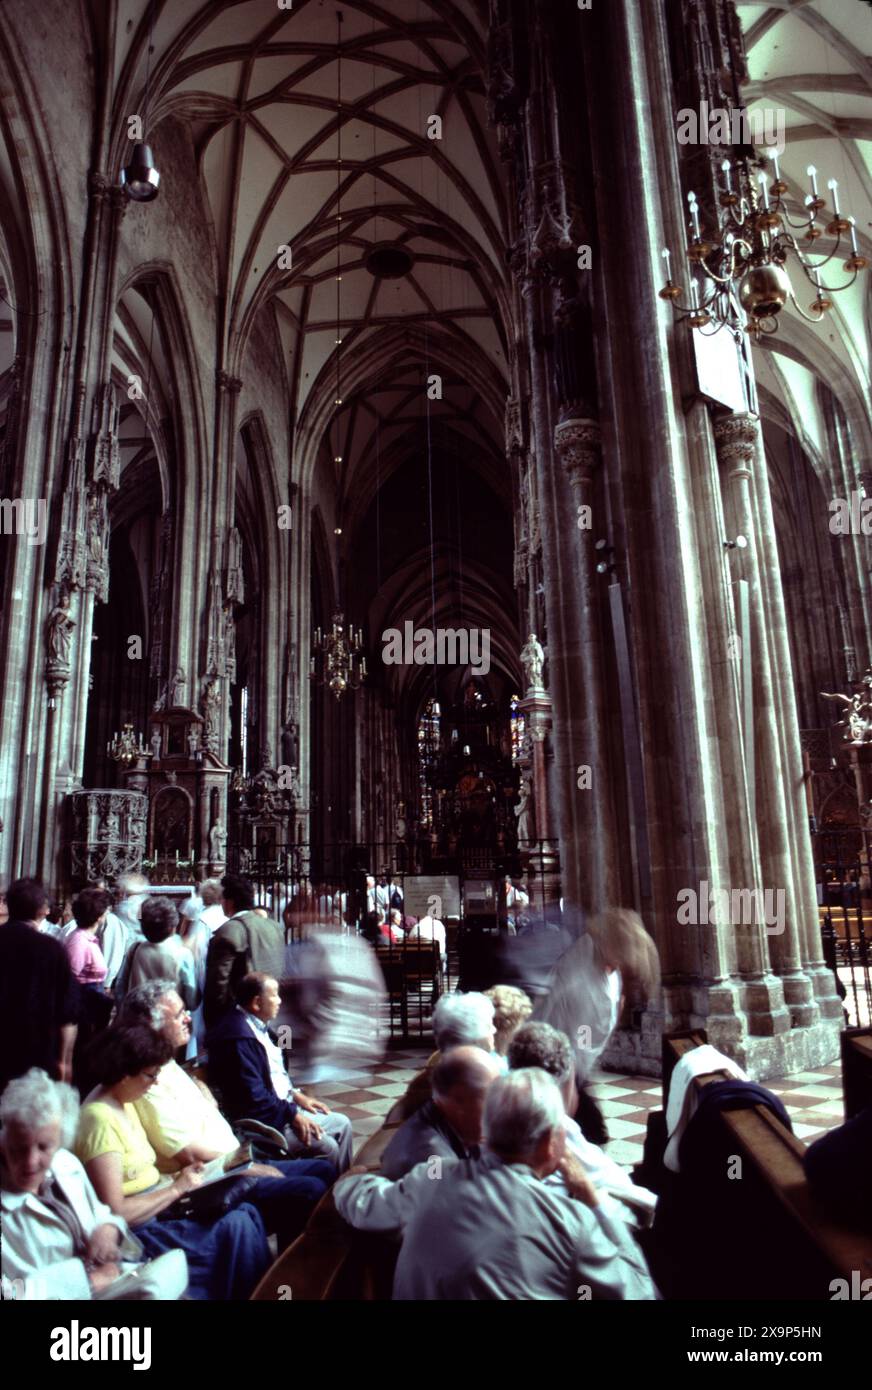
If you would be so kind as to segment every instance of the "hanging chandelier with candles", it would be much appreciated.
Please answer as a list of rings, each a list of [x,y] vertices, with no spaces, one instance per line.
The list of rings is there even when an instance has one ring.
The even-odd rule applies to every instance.
[[[346,629],[344,614],[338,610],[333,616],[331,632],[323,633],[320,627],[316,628],[312,644],[313,653],[310,657],[310,679],[329,688],[338,700],[348,690],[357,690],[366,678],[366,658],[360,655],[363,639],[362,630],[350,626]]]
[[[818,324],[832,306],[832,295],[850,288],[869,261],[859,253],[854,219],[841,215],[836,179],[830,179],[827,186],[832,195],[833,214],[822,228],[817,222],[827,203],[819,194],[816,167],[807,167],[812,189],[805,199],[806,219],[792,221],[783,198],[789,187],[781,177],[777,151],[768,150],[775,178],[771,181],[761,162],[742,158],[733,166],[728,159],[720,165],[724,180],[718,194],[718,226],[713,232],[701,225],[699,204],[693,191],[688,194],[689,215],[687,257],[690,264],[690,305],[679,304],[682,288],[672,280],[671,252],[665,247],[666,283],[659,294],[690,327],[713,333],[723,327],[742,328],[755,338],[777,331],[779,313],[789,299],[804,319]],[[785,267],[790,255],[815,293],[806,311],[799,302]],[[810,254],[824,233],[836,240],[829,254],[814,259]],[[850,278],[843,284],[828,283],[839,259]],[[846,255],[845,236],[850,237],[850,253]],[[742,324],[738,307],[745,311],[746,321]]]
[[[124,767],[129,767],[138,760],[142,758],[151,757],[151,751],[144,743],[142,732],[134,736],[132,723],[125,723],[121,733],[115,732],[112,740],[107,742],[107,756]]]

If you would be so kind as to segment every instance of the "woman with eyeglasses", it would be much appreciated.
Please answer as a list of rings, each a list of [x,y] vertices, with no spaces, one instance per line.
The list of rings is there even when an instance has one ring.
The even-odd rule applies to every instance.
[[[188,1296],[195,1299],[246,1299],[267,1267],[270,1257],[263,1223],[257,1210],[246,1202],[217,1219],[199,1221],[191,1218],[157,1220],[175,1201],[202,1183],[202,1164],[190,1164],[172,1178],[158,1172],[155,1155],[134,1106],[154,1085],[161,1069],[174,1055],[171,1043],[147,1027],[137,1024],[111,1027],[95,1043],[90,1063],[99,1082],[81,1110],[75,1149],[101,1201],[126,1220],[150,1256],[175,1248],[185,1250],[190,1274]]]

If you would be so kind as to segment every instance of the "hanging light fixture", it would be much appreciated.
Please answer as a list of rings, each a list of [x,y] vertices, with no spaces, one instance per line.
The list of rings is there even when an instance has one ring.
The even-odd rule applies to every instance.
[[[858,250],[854,219],[841,215],[836,180],[829,181],[834,213],[822,230],[817,219],[827,204],[819,195],[814,165],[807,168],[812,190],[805,200],[807,216],[803,222],[790,220],[783,197],[789,186],[781,179],[777,151],[766,151],[774,166],[774,182],[761,169],[762,160],[739,159],[734,168],[727,159],[721,166],[725,185],[719,190],[717,228],[711,232],[701,227],[699,206],[694,192],[688,194],[689,215],[687,257],[690,263],[690,305],[680,305],[681,287],[672,280],[670,250],[663,249],[667,281],[659,293],[691,327],[716,333],[721,327],[742,328],[756,339],[778,330],[778,316],[789,298],[802,318],[818,324],[833,305],[830,296],[848,289],[869,262]],[[814,299],[803,310],[785,267],[789,256],[814,289]],[[821,274],[841,256],[850,278],[843,284],[823,283]],[[824,231],[836,241],[829,254],[813,261],[809,253]],[[738,305],[748,315],[744,324],[739,321]],[[845,256],[844,236],[850,236],[850,252]],[[801,247],[795,234],[803,233],[806,245]]]
[[[331,632],[323,634],[319,626],[315,631],[310,659],[310,679],[330,689],[338,701],[347,690],[357,690],[366,678],[366,658],[360,655],[363,641],[362,630],[349,626],[346,632],[345,616],[340,609],[333,614]]]
[[[107,743],[107,756],[125,768],[129,767],[139,759],[151,756],[151,751],[145,746],[142,731],[135,737],[132,723],[124,723],[121,734],[115,732],[112,740]]]
[[[129,198],[137,202],[149,202],[157,197],[161,177],[155,166],[153,153],[149,144],[141,139],[134,143],[130,159],[121,171],[120,184]],[[152,0],[149,29],[142,129],[147,131],[150,111],[150,75],[154,25],[154,0]]]
[[[121,170],[121,185],[128,197],[137,202],[150,202],[157,197],[160,180],[160,175],[154,164],[153,153],[150,146],[142,141],[134,144],[130,162]]]
[[[310,679],[330,689],[338,701],[347,690],[357,690],[366,677],[366,659],[361,654],[363,639],[362,630],[346,625],[344,613],[338,609],[333,615],[331,632],[322,634],[320,627],[315,629],[310,660]],[[334,404],[337,408],[343,405],[341,366],[342,333],[341,328],[341,162],[342,99],[341,94],[341,36],[342,12],[337,10],[337,164],[336,223],[336,321],[335,340],[336,371]],[[340,445],[333,459],[336,464],[344,462]],[[338,538],[343,533],[339,517],[333,531]]]

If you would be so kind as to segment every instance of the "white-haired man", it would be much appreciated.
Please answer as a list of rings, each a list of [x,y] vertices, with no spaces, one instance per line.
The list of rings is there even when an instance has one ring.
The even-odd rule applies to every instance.
[[[432,1161],[423,1162],[397,1183],[369,1173],[347,1175],[334,1186],[335,1205],[343,1218],[357,1228],[403,1236],[394,1279],[394,1300],[652,1300],[658,1297],[642,1255],[623,1222],[604,1209],[591,1185],[579,1187],[583,1200],[543,1181],[562,1164],[566,1139],[563,1101],[555,1080],[539,1069],[526,1069],[498,1078],[490,1087],[485,1105],[484,1130],[487,1152],[479,1159],[441,1159],[437,1175]]]
[[[490,1052],[494,1051],[496,1035],[494,1004],[481,992],[443,994],[434,1008],[431,1025],[437,1050],[428,1058],[427,1067],[411,1081],[399,1105],[401,1116],[406,1119],[430,1099],[432,1076],[441,1054],[453,1048],[471,1046]],[[507,1069],[506,1059],[497,1057],[502,1070]]]
[[[473,1045],[492,1052],[495,1043],[494,1008],[492,1001],[480,992],[445,994],[437,1002],[432,1019],[432,1028],[437,1050],[442,1053],[451,1047]]]

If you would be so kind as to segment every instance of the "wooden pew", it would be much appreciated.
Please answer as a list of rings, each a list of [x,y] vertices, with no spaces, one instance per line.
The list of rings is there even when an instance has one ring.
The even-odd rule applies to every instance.
[[[817,1204],[804,1175],[803,1161],[806,1145],[789,1131],[765,1105],[721,1111],[717,1120],[724,1133],[724,1152],[741,1161],[741,1176],[727,1183],[728,1173],[723,1174],[719,1191],[697,1193],[698,1228],[695,1234],[691,1230],[679,1260],[695,1267],[679,1269],[672,1297],[828,1300],[831,1296],[832,1280],[845,1278],[850,1289],[853,1271],[859,1271],[861,1280],[872,1275],[872,1237],[830,1218]],[[677,1061],[697,1043],[687,1034],[664,1038],[664,1077],[671,1075]],[[719,1234],[723,1248],[711,1249],[707,1222],[724,1210],[725,1199],[731,1212]],[[661,1204],[665,1213],[681,1198],[682,1174],[668,1177]],[[723,1073],[702,1074],[690,1084],[701,1090],[723,1079]],[[660,1233],[666,1243],[669,1239],[668,1215]]]
[[[847,1028],[841,1035],[841,1052],[843,1095],[846,1120],[851,1118],[872,1104],[872,1027]]]
[[[331,1190],[326,1193],[314,1210],[305,1229],[289,1247],[279,1255],[251,1295],[251,1301],[313,1301],[389,1299],[398,1248],[382,1238],[368,1236],[349,1227],[336,1211]],[[355,1158],[355,1163],[377,1172],[385,1149],[398,1126],[386,1124],[369,1138]]]

